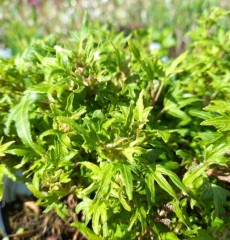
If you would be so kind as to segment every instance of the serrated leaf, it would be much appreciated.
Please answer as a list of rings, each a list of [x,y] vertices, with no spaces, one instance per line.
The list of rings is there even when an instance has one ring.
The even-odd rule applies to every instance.
[[[230,192],[223,188],[215,184],[212,184],[211,187],[213,195],[215,210],[215,215],[218,216],[219,216],[225,212],[224,208],[223,203],[225,203],[227,198],[230,194]]]
[[[38,145],[33,142],[30,129],[29,114],[29,108],[31,104],[35,102],[36,98],[36,94],[32,93],[29,93],[23,97],[20,103],[18,104],[13,108],[11,110],[6,123],[6,129],[5,127],[6,134],[9,134],[9,129],[12,122],[13,121],[15,122],[17,133],[20,138],[24,144],[30,147],[36,151],[38,153],[42,155],[45,151],[43,150],[41,146]]]
[[[223,131],[229,131],[230,129],[230,116],[218,116],[220,117],[215,117],[211,119],[206,120],[201,123],[201,125],[206,126],[213,126],[217,128],[218,130]]]
[[[230,102],[221,100],[214,100],[216,101],[211,101],[211,103],[203,109],[205,110],[220,113],[218,114],[223,114],[229,112],[230,112]]]
[[[126,193],[128,197],[129,200],[132,200],[133,194],[133,178],[131,170],[131,167],[129,165],[121,164],[119,165],[119,169],[121,173],[124,185],[125,185]]]

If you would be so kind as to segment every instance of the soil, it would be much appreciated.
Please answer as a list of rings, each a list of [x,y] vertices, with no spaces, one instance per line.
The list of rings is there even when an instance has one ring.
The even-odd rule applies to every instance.
[[[64,201],[68,208],[71,215],[64,221],[53,210],[47,213],[43,213],[43,209],[36,204],[36,199],[32,197],[18,196],[16,201],[5,205],[2,209],[3,216],[6,229],[9,239],[18,240],[88,240],[77,229],[71,226],[71,223],[77,221],[78,217],[75,213],[75,208],[77,202],[73,195],[69,195]]]

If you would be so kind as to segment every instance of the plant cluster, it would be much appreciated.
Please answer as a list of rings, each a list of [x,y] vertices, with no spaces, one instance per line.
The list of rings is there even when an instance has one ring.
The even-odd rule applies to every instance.
[[[64,219],[69,213],[63,199],[70,194],[74,194],[78,201],[75,212],[82,215],[82,221],[72,223],[90,239],[228,239],[230,220],[229,214],[230,120],[230,47],[229,30],[225,21],[230,13],[214,8],[209,17],[201,19],[199,26],[191,35],[192,41],[186,52],[171,62],[162,63],[160,52],[150,50],[143,40],[142,35],[135,31],[128,36],[111,31],[106,28],[95,28],[86,20],[81,29],[72,33],[65,45],[61,45],[54,36],[35,41],[21,54],[7,60],[0,59],[0,134],[4,137],[0,146],[2,172],[12,178],[14,169],[23,169],[25,176],[33,179],[26,184],[47,212],[53,209]]]

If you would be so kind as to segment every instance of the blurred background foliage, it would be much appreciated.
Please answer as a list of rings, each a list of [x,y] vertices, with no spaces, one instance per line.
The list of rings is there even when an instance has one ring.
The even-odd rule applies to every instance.
[[[78,29],[82,22],[83,17],[87,12],[89,19],[95,22],[95,28],[97,24],[104,25],[110,28],[119,31],[123,31],[127,34],[134,29],[139,29],[137,34],[143,34],[143,36],[148,36],[150,43],[159,43],[168,49],[168,55],[175,56],[179,54],[184,50],[184,46],[189,42],[189,38],[184,34],[196,26],[196,21],[200,16],[210,14],[210,9],[214,6],[218,6],[226,9],[230,9],[230,2],[227,0],[9,0],[0,0],[0,48],[8,48],[12,51],[13,55],[22,52],[32,39],[40,37],[51,33],[59,35],[60,39],[64,39],[70,31]],[[157,48],[160,46],[152,44],[149,48]]]

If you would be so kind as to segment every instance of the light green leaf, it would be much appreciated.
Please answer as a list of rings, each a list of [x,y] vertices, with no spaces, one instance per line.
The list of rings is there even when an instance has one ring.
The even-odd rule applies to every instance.
[[[102,176],[100,183],[100,186],[97,192],[97,198],[99,198],[106,197],[109,193],[111,186],[111,181],[114,174],[113,169],[114,171],[114,165],[111,163],[109,163],[109,164],[101,169],[102,173],[101,172]]]
[[[5,156],[5,153],[4,153],[7,149],[8,147],[14,143],[14,141],[11,141],[4,144],[1,144],[2,140],[0,140],[0,157]]]
[[[92,200],[90,198],[86,197],[84,197],[82,201],[78,203],[75,209],[75,211],[78,215],[80,212],[80,211],[89,212],[89,209],[92,205]]]
[[[68,96],[67,101],[67,105],[66,103],[65,111],[70,112],[73,110],[73,103],[74,97],[74,93],[72,93]]]
[[[189,194],[189,191],[181,181],[177,175],[173,172],[171,171],[159,164],[156,165],[156,170],[162,174],[169,176],[173,183],[180,189],[185,193]]]
[[[130,223],[128,229],[129,232],[131,230],[133,226],[136,222],[138,218],[138,213],[139,215],[138,210],[137,208],[135,212],[130,219]]]
[[[171,186],[167,181],[163,175],[158,171],[157,170],[154,172],[152,172],[152,174],[154,178],[160,187],[174,198],[177,199],[178,199],[178,198],[175,192]]]
[[[87,187],[83,189],[78,189],[76,193],[78,198],[84,198],[90,194],[91,193],[98,189],[98,184],[97,184],[94,182],[92,183]],[[93,175],[92,179],[97,179],[98,177],[99,176],[95,176],[95,178]]]
[[[28,188],[34,195],[36,197],[40,199],[43,199],[47,197],[48,195],[48,193],[39,191],[37,188],[36,188],[31,184],[28,183],[26,184]]]
[[[176,200],[177,201],[173,201],[173,208],[175,213],[182,223],[183,222],[189,229],[189,225],[190,225],[188,220],[187,217],[185,210],[182,210],[180,206],[180,202]]]
[[[95,176],[97,176],[95,175],[99,176],[101,171],[100,168],[101,167],[99,167],[93,163],[89,162],[85,162],[87,161],[83,162],[79,162],[78,164],[79,164],[86,167],[87,168],[92,171]]]
[[[142,120],[142,113],[144,109],[143,99],[144,91],[143,89],[139,95],[139,97],[136,103],[136,106],[134,110],[134,115],[137,121],[141,122]]]
[[[165,130],[161,131],[157,130],[157,135],[162,138],[165,143],[167,143],[170,137],[170,131],[169,130]]]
[[[144,127],[143,126],[143,124],[144,124],[148,121],[147,117],[148,118],[149,113],[152,109],[152,107],[148,107],[144,109],[143,97],[144,95],[144,90],[142,90],[136,103],[136,106],[134,110],[134,115],[137,121],[139,121],[141,123],[140,128]]]
[[[202,164],[204,165],[198,166],[194,169],[192,169],[192,168],[187,171],[184,176],[182,181],[186,187],[191,188],[193,188],[193,184],[196,179],[202,175],[207,167],[207,164]]]
[[[14,176],[11,172],[10,172],[5,164],[0,164],[0,202],[4,196],[3,195],[4,182],[3,181],[4,176],[6,176],[10,178],[14,181],[16,180],[15,174]]]
[[[93,229],[96,234],[100,234],[99,233],[101,229],[101,226],[100,221],[101,219],[101,223],[106,226],[107,224],[107,218],[108,220],[106,206],[105,202],[98,201],[98,203],[94,205],[94,211],[92,219],[92,225]]]
[[[228,101],[218,100],[214,100],[216,101],[211,101],[211,103],[203,109],[205,110],[213,112],[216,112],[220,114],[228,113],[226,112],[230,113],[230,102]]]
[[[120,203],[121,203],[125,210],[130,211],[131,211],[131,207],[130,206],[125,199],[122,194],[122,192],[119,192],[119,197]]]
[[[228,116],[223,116],[215,117],[211,119],[206,120],[201,123],[201,125],[206,126],[213,126],[217,128],[218,130],[223,131],[229,131],[230,129],[230,115]]]
[[[25,95],[22,99],[19,104],[18,104],[13,108],[11,110],[6,123],[6,134],[9,134],[10,128],[12,121],[16,121],[15,122],[17,133],[20,138],[24,144],[30,147],[36,151],[37,153],[41,154],[41,155],[45,153],[41,146],[38,145],[33,142],[30,129],[29,114],[29,109],[30,105],[36,101],[36,94],[34,93],[30,93]]]
[[[83,223],[81,222],[75,222],[70,225],[74,227],[75,227],[87,237],[88,239],[93,240],[102,240],[104,239],[98,236],[90,229]]]
[[[128,43],[129,47],[131,51],[134,55],[137,60],[140,60],[141,57],[140,52],[137,46],[135,46],[135,44],[130,40]]]
[[[170,66],[170,67],[167,68],[166,72],[167,76],[170,76],[172,74],[178,73],[182,71],[183,71],[183,69],[177,66],[180,65],[182,63],[187,56],[188,52],[186,50],[185,52],[177,57]]]
[[[101,229],[101,225],[99,221],[100,220],[101,212],[102,210],[103,212],[102,206],[101,208],[102,204],[98,202],[99,203],[94,204],[94,210],[92,220],[92,227],[95,233],[98,235]]]
[[[127,195],[129,200],[132,200],[133,190],[133,178],[131,170],[131,167],[129,165],[123,164],[118,165],[120,166],[119,169],[121,173],[123,181],[125,186],[126,192]]]

